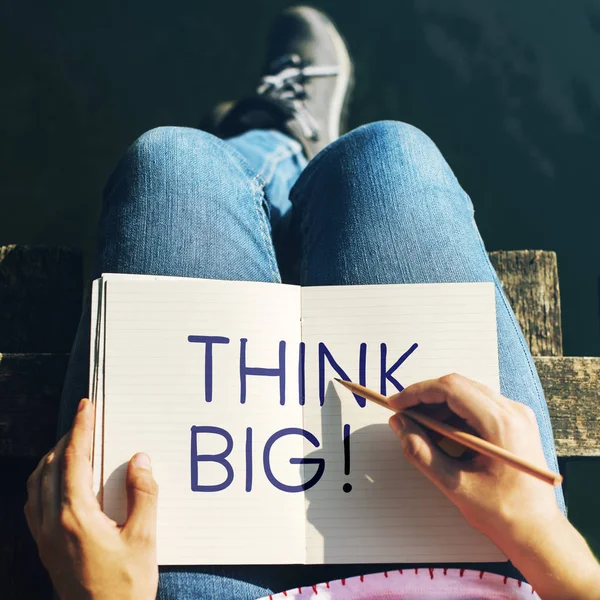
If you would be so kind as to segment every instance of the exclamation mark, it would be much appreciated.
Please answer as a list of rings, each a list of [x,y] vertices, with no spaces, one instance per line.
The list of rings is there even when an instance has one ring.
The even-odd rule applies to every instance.
[[[344,473],[347,477],[350,473],[350,425],[345,423],[343,431],[344,457]],[[343,486],[343,491],[348,494],[352,489],[352,485],[346,481]]]

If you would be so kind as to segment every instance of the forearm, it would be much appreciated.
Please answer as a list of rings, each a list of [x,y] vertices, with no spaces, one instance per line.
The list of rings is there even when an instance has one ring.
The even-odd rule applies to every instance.
[[[520,526],[508,535],[504,534],[495,541],[500,548],[525,577],[543,600],[600,600],[600,567],[584,539],[562,514],[558,514],[555,518],[537,526],[530,524]]]

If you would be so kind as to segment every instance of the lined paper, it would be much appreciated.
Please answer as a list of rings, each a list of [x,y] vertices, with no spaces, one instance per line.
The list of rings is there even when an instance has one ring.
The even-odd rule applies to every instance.
[[[304,563],[305,556],[302,494],[283,493],[268,482],[261,469],[263,444],[274,431],[302,423],[301,407],[295,402],[280,406],[278,378],[248,376],[246,404],[240,404],[240,337],[246,337],[248,366],[277,367],[280,339],[294,349],[300,342],[300,288],[257,283],[151,278],[136,281],[116,278],[106,281],[106,324],[104,412],[104,511],[120,523],[125,519],[124,475],[126,463],[135,452],[145,451],[153,458],[153,471],[160,488],[158,522],[158,559],[160,564]],[[233,450],[227,458],[234,470],[234,482],[224,491],[200,493],[191,491],[191,425],[208,425],[226,429],[233,438]],[[289,464],[289,457],[302,455],[301,437],[279,439],[271,455],[272,469],[280,479],[290,484],[300,484],[299,467]],[[206,403],[204,371],[205,345],[187,342],[190,335],[227,336],[231,343],[213,346],[213,400]],[[214,463],[199,464],[199,479],[206,484],[217,484],[227,478],[224,466]],[[197,437],[201,453],[216,454],[226,449],[226,439],[207,433]],[[253,471],[252,492],[246,492],[246,428],[253,428]],[[291,370],[286,379],[286,394],[291,396],[298,386]]]
[[[120,523],[126,518],[125,467],[134,452],[148,452],[159,487],[158,564],[238,564],[505,561],[505,557],[485,538],[468,525],[450,501],[402,457],[400,444],[387,425],[390,412],[371,403],[361,408],[352,394],[331,380],[340,375],[330,363],[329,355],[352,381],[360,382],[361,343],[367,344],[364,353],[366,385],[389,395],[396,390],[391,382],[381,391],[381,343],[386,343],[386,370],[416,343],[403,364],[392,375],[403,385],[456,371],[499,389],[494,291],[493,284],[438,284],[299,288],[288,285],[107,274],[93,286],[90,390],[97,409],[93,456],[94,485],[106,513]],[[221,428],[231,436],[233,447],[226,460],[235,475],[230,486],[218,492],[192,491],[193,478],[206,485],[222,483],[228,474],[225,466],[214,461],[197,463],[191,459],[192,426]],[[240,358],[244,338],[247,366],[265,369],[279,367],[280,341],[285,340],[285,405],[280,404],[280,378],[263,374],[246,376],[246,403],[241,403]],[[291,493],[276,488],[266,475],[265,444],[274,433],[290,427],[296,432],[274,441],[268,461],[273,477],[284,486],[300,486],[312,480],[321,460],[326,465],[322,479],[308,490]],[[189,342],[189,336],[218,336],[230,342],[212,346],[212,402],[206,402],[206,344]],[[197,452],[212,455],[225,451],[228,441],[220,435],[204,431],[196,436]],[[325,344],[327,354],[323,361],[324,405],[319,404],[319,343]],[[349,425],[349,463],[343,442],[344,425]],[[317,445],[296,434],[303,430]]]
[[[318,344],[324,342],[336,362],[352,381],[359,383],[360,345],[366,342],[366,386],[389,396],[397,389],[388,381],[385,392],[381,390],[381,344],[386,343],[388,369],[416,343],[417,347],[392,375],[405,387],[415,382],[457,372],[499,389],[497,342],[493,283],[324,287],[302,288],[302,337],[306,345],[307,399],[304,408],[304,427],[316,432],[323,444],[317,453],[307,443],[305,451],[326,459],[326,471],[320,483],[305,494],[307,563],[498,561],[507,560],[492,543],[468,524],[449,500],[403,457],[399,441],[388,425],[390,411],[369,402],[361,409],[352,393],[330,379],[340,376],[325,359],[327,387],[323,407],[319,403],[318,362]],[[350,474],[346,475],[342,427],[350,425]],[[344,483],[353,486],[349,493],[343,491]]]

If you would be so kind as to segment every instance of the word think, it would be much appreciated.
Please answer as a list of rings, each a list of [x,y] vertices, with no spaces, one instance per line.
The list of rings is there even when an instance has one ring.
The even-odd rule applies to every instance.
[[[239,363],[240,403],[245,405],[247,392],[247,380],[249,376],[274,377],[279,379],[279,403],[283,406],[286,402],[286,341],[279,341],[278,367],[248,366],[246,358],[248,339],[240,338]],[[205,345],[205,358],[204,362],[205,380],[204,398],[206,402],[213,402],[213,367],[215,346],[231,343],[229,338],[220,336],[189,335],[187,341]],[[387,396],[387,382],[391,383],[398,391],[403,391],[404,387],[393,375],[396,371],[419,346],[415,342],[394,362],[388,367],[388,351],[386,343],[380,343],[380,394]],[[325,343],[319,342],[318,347],[319,402],[322,407],[324,403],[326,386],[325,368],[327,363],[343,380],[350,381],[348,375],[337,362]],[[305,387],[305,370],[306,348],[304,342],[300,342],[298,352],[298,403],[303,406],[306,400]],[[366,385],[367,356],[367,343],[361,343],[359,347],[358,366],[359,384]],[[365,399],[355,395],[359,407],[364,407],[366,403]]]

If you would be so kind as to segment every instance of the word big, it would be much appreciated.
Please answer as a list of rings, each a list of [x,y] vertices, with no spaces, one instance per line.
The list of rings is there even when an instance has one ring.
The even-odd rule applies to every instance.
[[[233,450],[234,444],[231,434],[223,428],[212,426],[191,426],[191,489],[195,492],[219,492],[229,487],[234,480],[234,468],[227,459]],[[280,439],[286,436],[295,435],[301,435],[317,448],[321,445],[318,440],[312,433],[300,428],[290,427],[278,431],[269,437],[265,444],[263,452],[263,466],[266,477],[274,487],[282,491],[290,493],[301,492],[314,486],[322,478],[325,468],[325,461],[321,458],[303,458],[293,457],[289,459],[290,464],[296,465],[309,464],[318,465],[315,474],[307,481],[298,485],[289,485],[278,480],[273,473],[271,466],[271,455],[274,444]],[[200,484],[198,476],[198,464],[204,462],[214,462],[224,467],[226,475],[222,482],[215,484]],[[245,449],[245,489],[247,493],[252,490],[253,478],[253,430],[249,426],[246,430]],[[215,454],[198,454],[199,438],[206,434],[222,436],[226,443],[226,447],[222,452]]]

